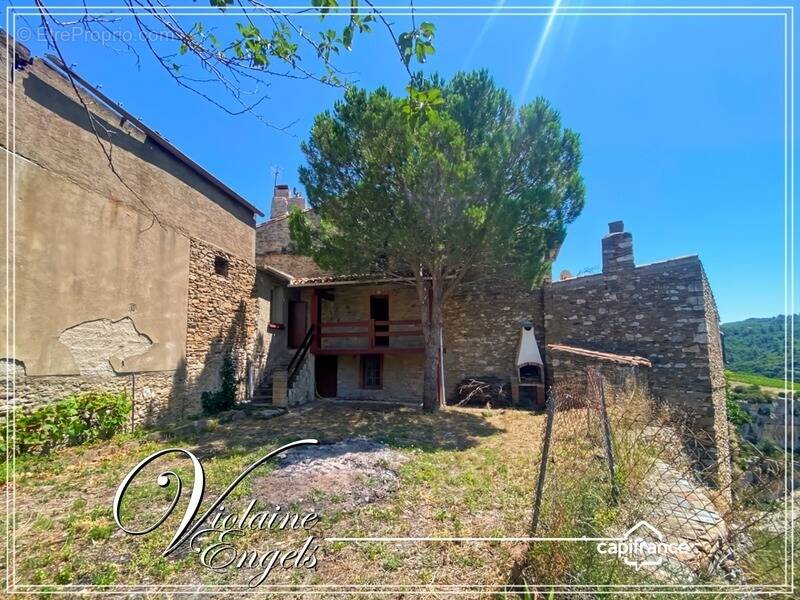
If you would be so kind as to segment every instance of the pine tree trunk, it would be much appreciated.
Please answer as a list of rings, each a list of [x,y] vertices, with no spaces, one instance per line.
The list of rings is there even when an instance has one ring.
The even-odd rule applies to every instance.
[[[439,393],[439,378],[441,349],[442,311],[442,279],[434,275],[425,290],[425,300],[421,303],[423,312],[422,319],[425,347],[423,377],[423,408],[428,411],[437,410],[441,407],[442,403]]]

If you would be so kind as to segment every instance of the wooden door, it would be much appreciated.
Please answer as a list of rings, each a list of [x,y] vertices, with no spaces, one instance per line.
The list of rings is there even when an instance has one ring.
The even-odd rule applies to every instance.
[[[389,300],[388,296],[380,295],[372,295],[370,298],[370,319],[377,321],[389,321]],[[374,346],[390,346],[389,335],[376,335],[374,341]],[[375,333],[389,334],[389,324],[386,325],[375,325]]]
[[[297,348],[301,346],[303,342],[308,329],[307,324],[307,303],[300,301],[289,301],[289,308],[288,331],[288,346],[291,348]]]
[[[330,398],[336,397],[337,393],[338,363],[338,357],[335,355],[317,355],[315,358],[315,375],[317,392],[321,397]]]

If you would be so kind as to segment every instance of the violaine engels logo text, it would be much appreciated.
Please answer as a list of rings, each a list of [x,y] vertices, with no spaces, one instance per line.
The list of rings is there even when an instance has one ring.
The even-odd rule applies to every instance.
[[[192,452],[179,448],[170,448],[153,453],[135,466],[120,483],[113,502],[113,515],[118,526],[129,535],[145,535],[158,529],[174,511],[182,495],[184,481],[173,471],[165,470],[156,477],[156,484],[165,489],[174,483],[175,493],[169,506],[154,524],[139,530],[128,529],[122,522],[121,507],[127,491],[138,475],[150,464],[168,454],[182,454],[190,459],[193,467],[193,483],[187,507],[174,535],[162,553],[165,557],[184,546],[198,553],[199,560],[204,566],[219,571],[230,569],[258,569],[257,573],[248,582],[253,587],[260,585],[276,567],[313,569],[317,564],[318,540],[310,531],[320,519],[316,513],[292,513],[281,511],[279,506],[272,511],[259,510],[257,500],[251,500],[243,512],[239,513],[226,510],[223,502],[252,471],[280,453],[298,446],[319,444],[317,440],[307,439],[290,443],[272,451],[248,467],[230,484],[201,516],[197,517],[205,493],[205,474],[201,463]],[[289,549],[279,548],[263,550],[242,547],[244,535],[260,530],[309,532],[300,546]]]

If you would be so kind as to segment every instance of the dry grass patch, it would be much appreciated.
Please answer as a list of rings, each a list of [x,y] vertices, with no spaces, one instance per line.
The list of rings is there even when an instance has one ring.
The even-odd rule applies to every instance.
[[[17,463],[17,584],[62,585],[168,584],[245,585],[257,570],[215,572],[199,564],[197,555],[182,551],[165,558],[161,556],[183,514],[185,503],[157,530],[144,536],[130,536],[119,530],[113,522],[111,503],[118,484],[132,466],[158,449],[178,446],[194,452],[206,468],[206,507],[238,473],[275,447],[300,438],[316,438],[325,443],[361,437],[381,442],[404,456],[396,468],[397,486],[368,502],[354,505],[328,484],[321,490],[309,490],[289,508],[305,514],[323,506],[321,521],[311,532],[320,540],[317,569],[274,569],[264,584],[419,585],[505,584],[515,558],[523,548],[510,543],[402,542],[324,542],[325,537],[524,537],[529,521],[543,418],[524,411],[449,409],[434,415],[408,409],[373,410],[324,404],[267,421],[251,420],[222,425],[193,439],[156,443],[137,436],[123,436],[90,447],[68,449],[43,459],[23,459]],[[174,491],[155,486],[155,475],[169,467],[181,475],[187,488],[192,486],[188,460],[169,456],[137,479],[122,510],[132,527],[152,524],[167,507]],[[275,465],[264,465],[224,503],[232,511],[243,511],[250,500],[268,495],[262,484]],[[277,543],[295,542],[306,536],[274,531],[248,534],[244,547],[267,550]]]

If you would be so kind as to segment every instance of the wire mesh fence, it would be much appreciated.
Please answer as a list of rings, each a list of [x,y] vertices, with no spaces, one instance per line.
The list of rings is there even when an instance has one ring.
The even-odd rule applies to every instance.
[[[518,579],[541,586],[549,584],[572,585],[628,583],[715,585],[722,591],[726,586],[790,584],[792,512],[789,475],[792,456],[782,451],[769,454],[747,442],[734,442],[732,482],[720,487],[716,473],[717,454],[711,433],[695,429],[692,417],[653,402],[635,374],[610,382],[597,370],[589,368],[584,381],[555,387],[549,391],[546,433],[540,447],[540,462],[531,528],[532,535],[543,540],[532,543]]]

